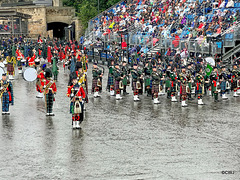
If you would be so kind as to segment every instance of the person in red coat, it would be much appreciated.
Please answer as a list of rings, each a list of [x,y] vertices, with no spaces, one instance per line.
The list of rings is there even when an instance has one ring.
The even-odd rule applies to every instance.
[[[41,84],[42,84],[43,79],[45,79],[44,73],[45,67],[46,69],[46,64],[43,64],[39,69],[37,73],[37,76],[36,89],[38,93],[39,94],[35,97],[39,98],[43,98],[43,88]]]
[[[53,109],[53,103],[55,99],[54,96],[56,94],[57,90],[55,82],[52,79],[52,72],[48,67],[44,72],[44,74],[45,78],[43,79],[41,84],[44,90],[45,99],[46,109],[47,113],[46,111],[46,116],[54,116],[53,111],[52,113]]]
[[[75,72],[73,72],[70,77],[70,83],[68,87],[68,89],[67,96],[70,97],[70,112],[72,115],[72,126],[75,130],[75,128],[79,129],[80,127],[81,122],[83,121],[83,117],[84,103],[86,96],[86,94],[82,86],[78,83],[77,76]]]

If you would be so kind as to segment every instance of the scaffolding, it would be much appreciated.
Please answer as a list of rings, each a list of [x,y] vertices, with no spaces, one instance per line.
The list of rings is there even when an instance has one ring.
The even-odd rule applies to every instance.
[[[28,19],[32,18],[31,17],[30,15],[18,12],[16,10],[12,9],[0,9],[0,35],[9,35],[13,36],[20,35],[24,35],[24,36],[28,35]]]

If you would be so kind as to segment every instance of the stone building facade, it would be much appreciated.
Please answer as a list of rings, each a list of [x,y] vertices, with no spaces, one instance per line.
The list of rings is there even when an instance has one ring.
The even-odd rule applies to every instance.
[[[52,37],[64,38],[65,36],[69,37],[69,30],[71,35],[74,39],[78,40],[81,34],[81,24],[79,20],[75,15],[75,9],[71,7],[63,7],[61,0],[46,0],[45,5],[42,0],[41,2],[38,0],[34,1],[24,0],[3,0],[0,9],[13,9],[18,12],[26,14],[31,15],[31,17],[28,21],[28,33],[30,37],[36,37],[40,34],[41,36],[46,37],[49,35]],[[53,4],[48,4],[51,2]]]

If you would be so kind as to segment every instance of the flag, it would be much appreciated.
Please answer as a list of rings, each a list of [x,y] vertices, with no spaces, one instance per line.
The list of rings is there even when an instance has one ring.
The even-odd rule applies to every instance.
[[[109,29],[112,29],[115,23],[114,21],[109,27]]]
[[[210,76],[211,72],[212,72],[213,68],[211,65],[207,64],[206,71],[207,76]]]

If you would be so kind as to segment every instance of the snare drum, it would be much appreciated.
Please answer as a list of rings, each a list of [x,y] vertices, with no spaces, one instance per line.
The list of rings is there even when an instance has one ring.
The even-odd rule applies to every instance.
[[[32,68],[28,68],[24,71],[23,76],[24,80],[31,82],[35,80],[36,80],[37,76],[37,72],[36,69]]]

